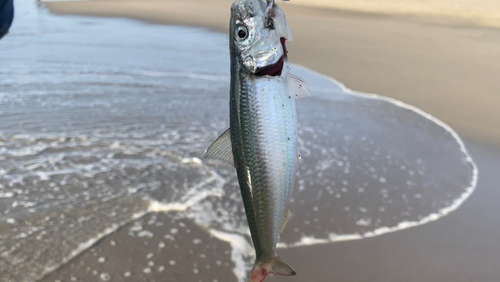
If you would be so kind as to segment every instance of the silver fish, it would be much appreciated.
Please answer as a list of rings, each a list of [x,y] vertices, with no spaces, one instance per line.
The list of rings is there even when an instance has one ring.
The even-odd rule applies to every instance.
[[[276,247],[280,234],[291,215],[289,207],[297,169],[298,149],[295,99],[310,95],[301,79],[290,74],[286,41],[293,39],[283,10],[277,6],[274,0],[237,0],[231,7],[230,34],[231,77],[230,94],[230,128],[219,137],[208,149],[204,157],[227,161],[235,166],[248,222],[256,255],[256,260],[247,282],[263,282],[268,274],[291,276],[296,275],[295,271],[287,264],[279,259],[276,253]]]

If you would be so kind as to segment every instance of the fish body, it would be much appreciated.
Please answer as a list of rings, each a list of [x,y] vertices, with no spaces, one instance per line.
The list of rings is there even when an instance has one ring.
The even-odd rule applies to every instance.
[[[286,44],[286,40],[291,40],[291,34],[284,13],[273,1],[259,0],[237,0],[231,8],[230,37],[231,75],[230,98],[230,128],[215,141],[207,151],[205,157],[226,160],[235,166],[252,239],[256,254],[256,261],[247,281],[256,282],[264,281],[268,274],[274,274],[291,276],[296,274],[291,267],[277,257],[276,248],[282,230],[290,216],[289,207],[297,169],[298,145],[295,99],[308,94],[300,79],[290,74]]]
[[[286,217],[294,184],[297,167],[297,134],[295,104],[295,100],[290,98],[286,83],[282,77],[272,77],[252,78],[243,72],[236,70],[238,74],[238,87],[231,92],[230,119],[231,136],[234,158],[234,164],[236,168],[241,192],[256,254],[256,268],[263,267],[266,271],[262,272],[263,279],[269,272],[275,272],[265,265],[271,264],[276,257],[276,247],[282,227]],[[283,274],[295,275],[294,271],[290,267],[289,272]]]

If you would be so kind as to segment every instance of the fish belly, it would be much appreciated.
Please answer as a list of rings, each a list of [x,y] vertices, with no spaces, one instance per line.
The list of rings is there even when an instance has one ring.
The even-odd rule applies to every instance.
[[[250,228],[258,259],[264,261],[273,259],[282,224],[288,209],[295,178],[297,162],[297,134],[295,100],[290,97],[286,81],[283,77],[274,77],[267,76],[246,80],[246,83],[241,83],[241,91],[239,99],[239,120],[242,155],[244,168],[237,169],[248,219],[249,212],[254,219],[249,221]],[[241,183],[241,179],[245,179],[245,183]],[[243,189],[249,189],[244,193]],[[244,177],[239,175],[245,173]]]

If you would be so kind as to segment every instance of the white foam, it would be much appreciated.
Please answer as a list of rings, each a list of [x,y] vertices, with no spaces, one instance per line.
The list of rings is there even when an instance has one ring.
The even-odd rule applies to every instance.
[[[146,230],[142,230],[144,231],[140,231],[137,236],[140,237],[153,238],[154,236],[155,235],[151,232]]]
[[[185,158],[180,161],[183,163],[193,163],[199,165],[203,164],[202,163],[202,162],[199,158],[193,157],[195,158]]]
[[[231,259],[235,265],[233,271],[239,281],[245,281],[247,271],[249,267],[245,262],[245,257],[247,257],[253,253],[253,248],[244,237],[238,234],[234,234],[220,231],[214,229],[210,229],[209,232],[216,238],[222,241],[224,241],[230,244],[232,249],[231,254]]]
[[[14,194],[13,192],[0,192],[0,198],[11,198],[15,195]]]
[[[309,236],[302,237],[300,241],[293,243],[288,244],[284,243],[278,243],[278,248],[288,248],[308,246],[321,244],[325,244],[337,242],[356,240],[365,238],[359,234],[350,234],[338,235],[334,233],[330,233],[328,238],[317,238]]]
[[[361,226],[370,226],[371,224],[371,219],[359,219],[356,223],[356,225]]]
[[[225,75],[216,75],[206,74],[187,72],[168,72],[162,71],[164,72],[156,71],[143,71],[139,72],[135,72],[134,74],[156,77],[179,77],[186,78],[199,79],[213,81],[229,81],[229,77]]]
[[[476,166],[465,147],[464,143],[453,129],[443,122],[429,114],[415,107],[394,99],[373,94],[356,92],[348,88],[343,84],[330,77],[313,72],[327,79],[340,86],[343,92],[348,94],[365,98],[376,99],[386,101],[395,105],[412,111],[418,114],[440,126],[451,134],[460,147],[462,153],[466,156],[466,160],[473,168],[473,176],[468,187],[460,197],[454,200],[450,206],[441,209],[436,213],[431,214],[417,221],[408,221],[402,222],[393,227],[381,227],[373,231],[362,234],[356,234],[337,236],[334,234],[328,239],[319,239],[308,237],[302,238],[300,242],[292,244],[279,244],[279,247],[283,248],[303,246],[331,243],[341,241],[356,240],[371,237],[378,236],[421,225],[437,220],[443,217],[457,209],[467,200],[474,191],[476,187],[478,178],[478,171]],[[314,72],[304,66],[298,66],[302,68]]]
[[[192,187],[182,198],[179,202],[173,203],[163,203],[153,199],[149,199],[150,203],[148,210],[150,212],[169,212],[174,211],[181,212],[185,211],[196,204],[209,197],[214,196],[221,196],[219,189],[221,189],[225,183],[224,179],[216,173],[212,171],[212,176]],[[219,183],[214,189],[206,189],[200,190],[204,187],[207,188],[208,185],[213,182]]]

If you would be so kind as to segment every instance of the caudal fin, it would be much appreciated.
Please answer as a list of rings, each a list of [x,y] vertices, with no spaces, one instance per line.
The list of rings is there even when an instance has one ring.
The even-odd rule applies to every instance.
[[[276,257],[272,260],[271,265],[271,269],[270,273],[277,275],[286,276],[295,276],[296,274],[292,267],[285,262]]]
[[[262,263],[257,260],[246,282],[263,282],[269,274],[273,275],[290,276],[295,276],[296,274],[292,267],[285,262],[276,257],[269,263]]]

